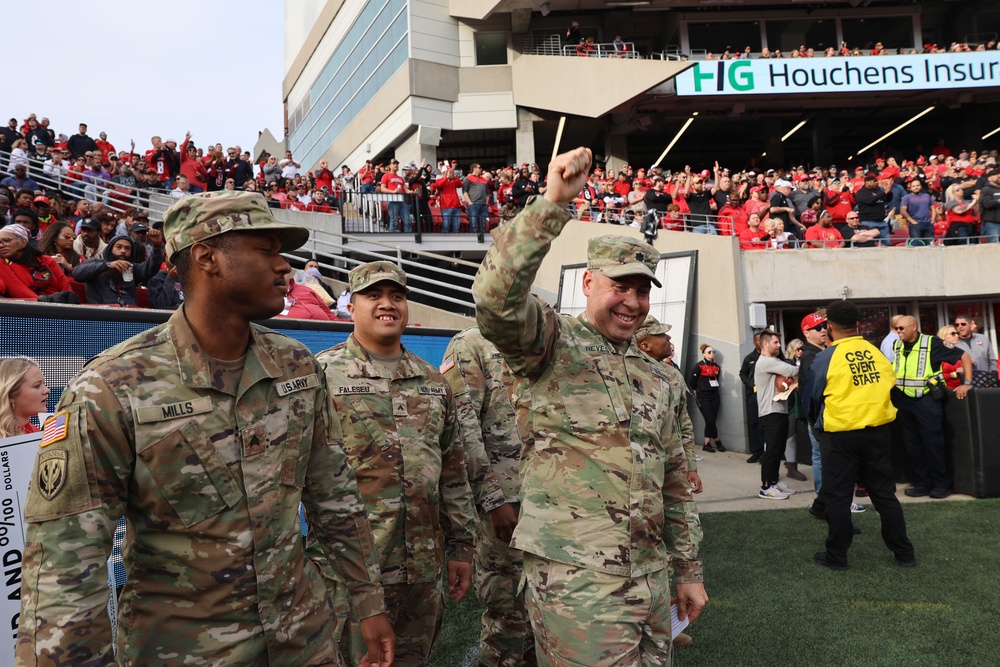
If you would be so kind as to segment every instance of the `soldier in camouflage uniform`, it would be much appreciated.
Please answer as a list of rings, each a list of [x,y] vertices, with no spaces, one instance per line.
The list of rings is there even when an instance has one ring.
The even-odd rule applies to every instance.
[[[374,540],[353,474],[342,451],[339,422],[328,414],[322,370],[305,345],[250,322],[280,313],[289,266],[280,253],[301,246],[309,230],[277,224],[260,194],[223,192],[185,197],[163,215],[168,255],[179,270],[187,301],[167,322],[113,347],[91,361],[68,385],[54,417],[46,422],[26,502],[27,535],[16,665],[143,665],[166,664],[241,665],[338,665],[330,595],[314,567],[304,557],[298,511],[300,500],[308,510],[316,536],[348,586],[354,613],[363,618],[372,661],[387,666],[392,659],[393,635],[384,607]],[[124,515],[129,526],[123,556],[128,579],[121,594],[116,656],[112,654],[106,567],[117,519]]]
[[[650,315],[645,320],[635,334],[636,345],[655,360],[663,363],[669,377],[670,390],[673,395],[671,400],[676,406],[676,422],[679,428],[686,462],[688,469],[687,478],[693,494],[702,493],[703,485],[697,470],[696,453],[694,447],[694,430],[687,408],[687,388],[682,374],[672,363],[666,363],[671,357],[673,350],[669,333],[671,325],[659,322],[656,318]],[[673,647],[687,647],[693,645],[693,638],[682,632],[673,638]],[[671,565],[668,569],[669,577],[674,580],[673,569]]]
[[[332,412],[335,408],[344,433],[344,448],[366,505],[380,555],[381,580],[397,640],[396,666],[407,667],[426,664],[439,636],[444,607],[442,576],[447,551],[447,579],[451,598],[458,602],[470,587],[474,513],[464,457],[458,431],[453,394],[439,370],[406,350],[400,342],[408,320],[406,276],[396,265],[385,261],[359,265],[349,275],[351,298],[349,309],[356,328],[347,341],[317,355],[327,379]],[[354,615],[348,618],[341,645],[347,662],[357,666],[365,650]]]
[[[600,667],[669,664],[671,659],[668,556],[675,558],[679,615],[694,620],[707,601],[697,549],[702,534],[686,476],[687,469],[670,388],[670,376],[634,344],[633,335],[648,314],[650,283],[660,284],[654,275],[659,255],[653,247],[632,237],[601,237],[590,240],[583,290],[587,298],[586,311],[578,317],[563,316],[529,293],[541,262],[570,217],[565,208],[586,182],[592,157],[589,150],[582,148],[554,158],[549,167],[546,194],[533,199],[492,245],[473,285],[479,329],[499,349],[513,374],[522,380],[513,401],[523,442],[521,511],[511,546],[524,551],[525,599],[532,623],[539,665]]]
[[[516,667],[535,665],[534,643],[522,596],[515,594],[522,575],[522,554],[509,546],[520,505],[520,476],[518,470],[521,451],[521,444],[514,411],[509,398],[511,376],[496,348],[482,336],[476,327],[456,334],[445,352],[441,370],[454,392],[467,465],[478,512],[474,572],[477,594],[486,607],[482,617],[479,663],[491,667]]]
[[[697,463],[694,445],[694,430],[687,407],[687,387],[680,371],[671,364],[663,363],[670,380],[671,403],[675,405],[676,424],[679,429],[688,471],[687,478],[694,494],[701,493],[704,488],[697,470]],[[656,318],[649,315],[634,335],[636,343],[640,349],[655,360],[662,362],[670,357],[672,349],[669,333],[671,325],[659,322]]]

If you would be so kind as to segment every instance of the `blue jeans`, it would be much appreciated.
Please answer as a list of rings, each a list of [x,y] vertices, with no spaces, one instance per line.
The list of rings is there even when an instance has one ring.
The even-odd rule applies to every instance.
[[[933,224],[929,221],[925,222],[920,222],[915,225],[910,225],[909,230],[909,240],[908,245],[913,246],[923,246],[933,244],[934,234]]]
[[[691,232],[693,233],[707,235],[718,235],[717,231],[714,224],[710,223],[703,223],[696,226],[692,227]]]
[[[488,212],[488,206],[480,204],[471,204],[468,208],[468,212],[470,224],[470,229],[471,233],[476,234],[486,231],[486,224]]]
[[[402,201],[389,201],[387,205],[389,217],[389,231],[393,233],[397,232],[399,227],[399,220],[402,218],[404,233],[412,233],[412,224],[409,215],[408,207],[406,203]]]
[[[461,219],[461,208],[442,208],[442,233],[458,233]]]
[[[981,234],[984,238],[979,241],[982,243],[997,243],[1000,238],[1000,222],[994,222],[984,221],[982,223]]]
[[[877,229],[879,232],[879,245],[885,246],[889,245],[890,232],[889,224],[884,220],[880,221],[861,221],[861,228],[866,230],[871,229]]]
[[[360,186],[360,193],[365,194],[370,194],[375,193],[376,189],[374,183],[362,183]]]

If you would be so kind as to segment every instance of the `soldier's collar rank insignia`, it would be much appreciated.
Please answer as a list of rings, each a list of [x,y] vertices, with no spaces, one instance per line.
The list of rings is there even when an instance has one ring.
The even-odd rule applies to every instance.
[[[68,434],[68,429],[69,413],[66,411],[61,411],[45,421],[43,425],[43,434],[39,446],[42,448],[66,438]]]
[[[63,449],[45,450],[40,454],[37,467],[38,472],[36,481],[38,490],[43,498],[50,501],[56,497],[61,490],[65,487],[67,478],[67,468],[68,452]]]

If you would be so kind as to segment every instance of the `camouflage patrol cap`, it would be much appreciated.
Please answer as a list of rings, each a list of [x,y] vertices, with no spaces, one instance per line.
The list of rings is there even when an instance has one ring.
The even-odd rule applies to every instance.
[[[397,266],[393,263],[388,261],[379,261],[362,264],[352,269],[349,275],[349,288],[352,293],[360,292],[379,282],[390,281],[408,290],[406,286],[406,274]]]
[[[263,196],[256,192],[219,191],[186,196],[179,200],[163,213],[163,229],[166,245],[166,256],[171,259],[177,252],[209,238],[233,231],[274,231],[278,233],[282,252],[288,252],[299,248],[308,240],[309,232],[307,228],[288,225],[275,220]]]
[[[606,235],[590,239],[588,246],[588,269],[597,269],[610,278],[617,278],[632,275],[642,275],[650,278],[657,287],[662,287],[661,282],[656,278],[655,273],[659,258],[659,253],[653,246],[638,239],[626,236]]]
[[[648,336],[667,334],[672,328],[670,324],[660,323],[654,316],[648,315],[634,335],[637,340]]]

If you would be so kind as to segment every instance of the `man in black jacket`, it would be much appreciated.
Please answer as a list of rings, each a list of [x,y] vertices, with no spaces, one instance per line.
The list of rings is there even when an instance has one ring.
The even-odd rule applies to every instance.
[[[116,304],[122,307],[136,306],[136,283],[145,282],[158,272],[163,261],[163,238],[160,230],[150,230],[147,235],[152,245],[152,251],[148,259],[141,263],[132,264],[133,241],[127,235],[119,235],[111,239],[101,256],[95,257],[77,266],[73,272],[73,279],[86,285],[86,297],[89,304]]]
[[[70,153],[71,157],[75,159],[78,155],[83,155],[88,151],[97,151],[98,149],[95,141],[87,135],[87,124],[81,123],[79,126],[79,133],[70,137],[67,143],[67,149]]]
[[[746,409],[746,418],[748,437],[750,446],[751,456],[747,459],[747,463],[756,463],[760,461],[764,450],[764,441],[758,418],[758,409],[754,377],[755,365],[760,356],[759,334],[755,334],[753,341],[755,349],[743,359],[739,375],[744,385],[744,394]]]
[[[1000,168],[993,168],[985,174],[988,184],[982,187],[980,191],[979,203],[982,217],[982,232],[984,242],[995,243],[1000,239]]]
[[[867,229],[876,229],[880,232],[880,245],[889,245],[889,226],[886,220],[886,205],[890,198],[889,192],[892,186],[891,179],[887,180],[888,188],[879,188],[877,176],[874,172],[868,172],[864,178],[864,186],[855,193],[855,199],[862,228]]]

